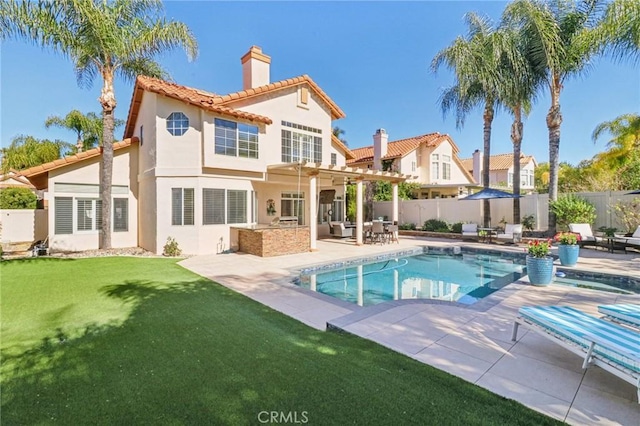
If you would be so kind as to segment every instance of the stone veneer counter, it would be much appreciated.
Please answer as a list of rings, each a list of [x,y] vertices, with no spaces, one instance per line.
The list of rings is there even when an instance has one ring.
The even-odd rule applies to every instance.
[[[252,227],[234,227],[238,232],[238,251],[258,256],[267,257],[308,252],[310,247],[310,230],[308,226],[289,226],[285,227],[264,225],[256,225]]]

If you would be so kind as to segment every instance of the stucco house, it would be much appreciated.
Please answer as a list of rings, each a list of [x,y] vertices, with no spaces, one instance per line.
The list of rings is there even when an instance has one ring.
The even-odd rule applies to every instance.
[[[0,175],[0,190],[8,188],[26,188],[30,190],[35,191],[35,187],[29,182],[29,180],[16,170],[10,169],[9,171]]]
[[[397,184],[407,178],[399,173],[374,171],[347,166],[354,155],[343,143],[332,135],[332,121],[346,116],[340,108],[307,74],[276,82],[270,82],[270,58],[254,45],[241,59],[244,88],[238,92],[222,95],[144,76],[138,77],[134,87],[123,140],[114,144],[112,207],[112,247],[138,246],[160,254],[168,238],[175,238],[183,252],[189,254],[219,253],[232,249],[260,250],[262,256],[314,249],[318,237],[329,233],[329,220],[343,221],[345,210],[344,196],[346,181],[356,181],[361,195],[363,180],[389,180],[397,191]],[[49,208],[49,243],[52,250],[78,251],[98,248],[101,219],[99,184],[101,149],[97,148],[22,171],[38,189],[46,189]],[[278,216],[298,224],[288,229],[270,226]],[[362,213],[358,217],[358,230],[362,229]],[[360,231],[356,243],[363,242]]]
[[[355,158],[347,160],[347,164],[354,167],[365,168],[376,170],[390,170],[411,175],[407,181],[420,184],[420,191],[416,194],[420,199],[456,197],[468,193],[470,189],[478,186],[473,177],[463,166],[458,157],[459,149],[449,135],[435,132],[394,141],[389,141],[388,133],[383,129],[378,129],[373,136],[373,145],[352,149]]]
[[[489,186],[499,188],[513,188],[513,153],[509,153],[490,156],[490,170],[489,175],[490,179]],[[520,159],[521,191],[532,191],[535,187],[534,173],[537,163],[534,157],[529,155],[521,154]],[[473,154],[473,158],[462,159],[461,161],[465,169],[474,177],[477,182],[482,183],[482,168],[484,155],[480,150],[476,150]]]

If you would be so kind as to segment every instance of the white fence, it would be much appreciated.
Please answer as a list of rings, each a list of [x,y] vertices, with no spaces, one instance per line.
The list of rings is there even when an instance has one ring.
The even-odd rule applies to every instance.
[[[48,231],[48,219],[47,210],[43,209],[31,210],[0,210],[0,243],[19,243],[32,242],[38,240],[43,240],[47,237]]]
[[[483,201],[447,198],[443,199],[409,200],[399,200],[399,223],[413,223],[420,227],[427,219],[440,219],[450,223],[463,222],[482,223],[483,211]],[[632,201],[636,195],[625,195],[626,191],[609,191],[605,192],[574,193],[574,195],[585,199],[595,205],[597,217],[593,229],[595,230],[602,226],[613,227],[623,230],[624,226],[618,221],[611,207],[619,201]],[[536,223],[535,230],[546,230],[548,226],[548,209],[549,203],[547,194],[524,195],[520,200],[521,217],[533,214]],[[509,223],[513,223],[513,199],[491,199],[490,203],[491,223],[496,226],[503,218]],[[386,216],[390,218],[392,214],[392,202],[374,202],[374,212],[373,217]]]

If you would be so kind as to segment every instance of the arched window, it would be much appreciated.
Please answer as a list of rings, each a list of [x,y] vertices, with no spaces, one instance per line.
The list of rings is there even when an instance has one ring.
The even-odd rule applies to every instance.
[[[180,136],[184,134],[188,130],[189,126],[189,120],[187,116],[181,112],[174,112],[169,115],[166,121],[167,129],[172,136]]]

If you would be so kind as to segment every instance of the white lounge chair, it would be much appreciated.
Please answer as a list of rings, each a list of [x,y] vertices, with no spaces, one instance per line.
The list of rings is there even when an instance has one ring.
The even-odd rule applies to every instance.
[[[474,223],[469,223],[467,224],[462,224],[462,230],[461,232],[463,240],[466,239],[473,239],[477,240],[478,238],[478,225]]]
[[[583,366],[585,370],[589,365],[596,365],[637,387],[637,396],[640,403],[640,339],[637,332],[625,327],[586,314],[576,309],[566,306],[530,306],[520,308],[514,324],[512,338],[514,342],[517,338],[518,325],[523,325],[560,345],[574,353],[584,358]]]
[[[579,234],[581,238],[578,243],[581,247],[584,246],[592,246],[597,247],[603,245],[603,239],[595,236],[594,235],[590,224],[581,223],[579,224],[569,224],[569,228],[571,232]]]
[[[640,328],[640,305],[634,304],[616,304],[612,305],[602,305],[598,306],[598,312],[602,313],[605,317],[605,319]]]
[[[621,243],[628,247],[633,247],[639,249],[640,249],[640,226],[638,226],[634,233],[633,233],[631,237],[620,237],[615,239],[614,241],[617,242]],[[625,246],[625,250],[626,252],[626,248]]]
[[[508,242],[515,243],[521,241],[523,226],[520,224],[506,224],[504,233],[500,233],[496,235],[497,240],[504,240]]]

